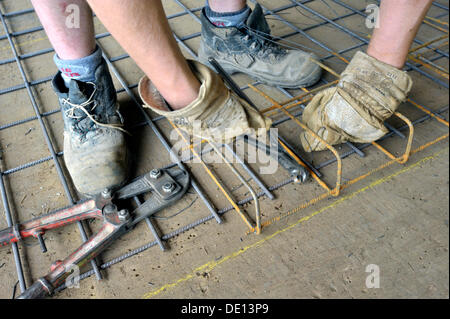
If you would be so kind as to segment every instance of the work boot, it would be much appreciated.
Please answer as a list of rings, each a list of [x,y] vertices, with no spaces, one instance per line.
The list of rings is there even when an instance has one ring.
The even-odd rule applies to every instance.
[[[116,93],[105,60],[95,70],[95,82],[83,82],[71,79],[68,89],[59,71],[55,76],[52,85],[58,97],[64,120],[64,159],[77,191],[89,197],[99,193],[106,188],[113,190],[125,182],[127,175],[127,152],[123,127],[123,120],[119,112]]]
[[[245,134],[260,134],[265,133],[271,127],[271,120],[252,108],[249,104],[227,88],[220,76],[204,65],[196,61],[188,60],[188,62],[194,75],[201,84],[198,97],[188,105],[181,109],[172,111],[167,103],[147,76],[142,77],[139,83],[138,90],[145,107],[149,108],[156,113],[164,116],[192,136],[221,143],[228,143],[235,137]]]
[[[270,85],[291,88],[307,87],[315,84],[321,77],[321,68],[310,59],[318,60],[317,56],[312,53],[307,53],[300,50],[287,50],[274,43],[270,35],[270,30],[263,13],[261,6],[257,4],[242,27],[218,27],[211,23],[207,17],[204,8],[201,15],[202,29],[202,34],[199,52],[199,61],[211,67],[208,61],[209,56],[215,58],[228,74],[239,72],[245,73],[256,80]]]

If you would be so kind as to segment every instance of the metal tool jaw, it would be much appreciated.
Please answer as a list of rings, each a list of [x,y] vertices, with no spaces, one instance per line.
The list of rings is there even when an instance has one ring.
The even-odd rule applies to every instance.
[[[175,202],[183,196],[189,186],[189,175],[184,171],[178,168],[174,168],[170,170],[163,170],[155,169],[149,172],[138,179],[117,191],[115,195],[118,200],[129,198],[151,191],[150,197],[132,212],[133,219],[130,224],[133,226],[145,218],[165,208]]]
[[[45,276],[39,279],[17,298],[22,299],[41,298],[52,294],[56,288],[63,284],[67,284],[73,271],[74,267],[80,268],[98,255],[119,237],[133,228],[137,223],[176,202],[185,194],[190,184],[189,174],[185,171],[178,168],[170,169],[155,169],[134,180],[114,193],[107,189],[100,193],[94,198],[68,208],[62,209],[0,231],[0,246],[19,241],[28,237],[42,238],[45,231],[56,228],[79,221],[93,218],[103,220],[103,224],[100,230],[85,242],[74,252],[62,261],[56,261],[51,267],[51,271]],[[147,199],[130,213],[127,209],[118,209],[125,200],[145,193],[150,193]]]
[[[310,174],[308,170],[293,159],[290,156],[276,141],[274,142],[270,137],[270,146],[264,143],[249,136],[245,136],[246,143],[260,149],[273,158],[274,158],[283,169],[286,170],[293,179],[295,183],[301,184],[306,182],[310,176]]]

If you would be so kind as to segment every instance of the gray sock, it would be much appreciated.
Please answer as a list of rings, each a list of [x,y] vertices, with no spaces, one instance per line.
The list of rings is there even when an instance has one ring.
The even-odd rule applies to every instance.
[[[56,65],[61,72],[65,83],[68,88],[71,79],[75,79],[84,82],[89,82],[95,80],[95,71],[102,61],[102,52],[98,46],[97,46],[96,50],[90,55],[79,59],[71,60],[63,60],[58,57],[56,53],[54,56],[54,61]]]
[[[208,0],[205,7],[205,12],[207,17],[211,23],[218,27],[240,27],[244,25],[251,11],[249,7],[247,6],[241,10],[234,12],[228,12],[224,13],[218,12],[213,11],[209,6]]]

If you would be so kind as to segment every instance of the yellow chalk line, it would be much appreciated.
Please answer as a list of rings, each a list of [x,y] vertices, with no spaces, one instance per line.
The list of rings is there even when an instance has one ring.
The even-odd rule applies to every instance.
[[[169,289],[174,287],[195,277],[197,272],[207,272],[212,270],[224,262],[240,255],[250,249],[258,246],[278,235],[302,223],[307,221],[313,217],[340,204],[345,201],[350,199],[364,192],[390,180],[397,176],[398,176],[415,168],[428,161],[438,157],[443,153],[449,150],[448,147],[444,149],[420,160],[386,177],[381,178],[362,188],[348,195],[342,197],[329,205],[314,212],[307,216],[303,217],[297,221],[283,229],[279,230],[268,236],[229,255],[217,261],[214,260],[198,267],[189,274],[184,277],[179,279],[175,282],[166,284],[154,291],[148,292],[141,297],[144,299],[148,299],[156,296]]]

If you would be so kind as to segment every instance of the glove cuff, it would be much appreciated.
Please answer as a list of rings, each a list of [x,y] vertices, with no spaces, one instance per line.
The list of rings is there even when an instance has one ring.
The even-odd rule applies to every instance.
[[[210,69],[197,61],[191,60],[187,60],[194,74],[201,84],[198,96],[194,101],[182,109],[171,111],[167,103],[147,76],[143,76],[140,80],[138,90],[145,107],[149,108],[156,113],[164,116],[170,119],[174,119],[188,117],[194,120],[198,119],[201,120],[209,115],[207,110],[212,109],[211,104],[223,104],[229,97],[229,92],[220,77]]]
[[[365,107],[366,111],[380,120],[383,121],[392,115],[401,103],[405,101],[412,87],[413,81],[407,73],[372,57],[363,52],[358,51],[342,74],[338,86],[346,91],[356,100],[360,101]]]
[[[261,129],[268,130],[271,124],[270,120],[251,108],[247,103],[229,90],[225,85],[220,76],[207,67],[196,61],[188,60],[194,74],[201,83],[198,97],[191,103],[185,107],[179,110],[171,111],[161,95],[149,79],[145,76],[140,80],[139,87],[139,93],[145,107],[149,108],[156,113],[166,117],[178,126],[190,134],[202,138],[210,139],[219,142],[226,142],[239,135],[252,133],[252,130],[256,130]]]

